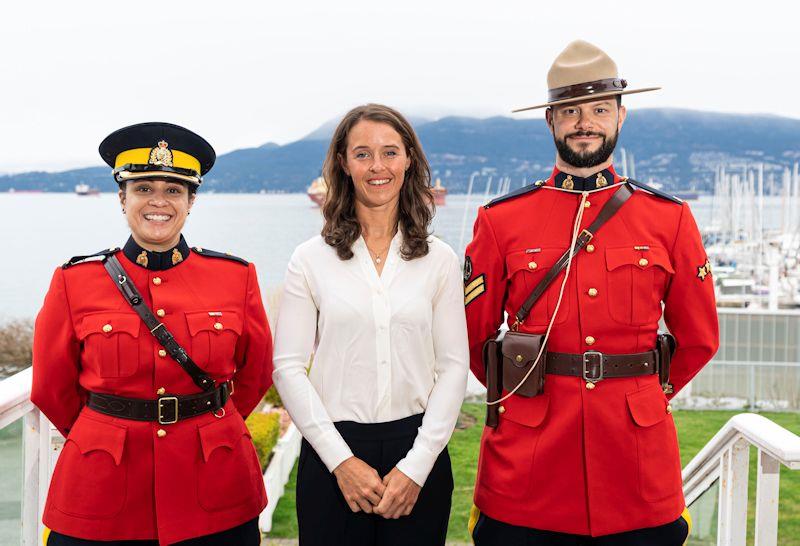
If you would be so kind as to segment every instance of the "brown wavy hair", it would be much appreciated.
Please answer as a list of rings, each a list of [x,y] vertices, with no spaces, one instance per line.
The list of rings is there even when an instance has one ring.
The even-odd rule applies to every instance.
[[[417,136],[410,124],[403,115],[391,108],[380,104],[366,104],[353,109],[346,114],[337,127],[332,138],[323,167],[323,175],[328,187],[327,196],[323,209],[324,223],[321,233],[326,243],[335,249],[340,259],[347,260],[353,257],[352,245],[361,234],[361,226],[356,216],[354,183],[342,167],[338,157],[345,157],[349,132],[361,119],[388,124],[400,135],[411,162],[405,174],[399,197],[398,214],[398,228],[402,230],[403,242],[400,252],[403,259],[409,260],[427,255],[429,248],[427,239],[430,234],[429,227],[435,211],[431,186],[431,171]]]

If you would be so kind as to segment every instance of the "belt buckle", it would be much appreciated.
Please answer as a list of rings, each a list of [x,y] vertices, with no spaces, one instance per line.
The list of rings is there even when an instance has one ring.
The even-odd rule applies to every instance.
[[[582,366],[582,377],[586,382],[595,383],[604,379],[604,372],[603,353],[596,351],[588,351],[583,353]],[[595,373],[595,367],[592,363],[593,358],[597,359],[596,369],[598,373]],[[592,365],[591,375],[589,375],[589,370],[587,370],[587,365]]]
[[[178,398],[175,396],[165,396],[167,397],[162,397],[157,400],[157,419],[159,424],[172,424],[176,423],[179,419],[178,408]],[[170,402],[174,403],[174,416],[170,419],[168,415],[165,419],[163,414],[164,406],[164,402]]]

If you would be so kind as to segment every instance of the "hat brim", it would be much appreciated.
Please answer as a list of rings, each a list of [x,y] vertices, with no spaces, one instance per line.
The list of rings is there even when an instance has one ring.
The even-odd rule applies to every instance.
[[[559,100],[533,106],[512,110],[512,113],[516,113],[536,109],[549,107],[557,105],[593,101],[601,98],[613,96],[633,94],[658,90],[662,87],[648,87],[648,88],[620,91],[612,91],[582,96]]]
[[[189,176],[173,172],[160,170],[152,170],[154,171],[137,172],[121,171],[116,174],[116,178],[118,182],[146,179],[171,179],[189,183],[196,187],[200,186],[202,179],[199,177],[193,176]]]

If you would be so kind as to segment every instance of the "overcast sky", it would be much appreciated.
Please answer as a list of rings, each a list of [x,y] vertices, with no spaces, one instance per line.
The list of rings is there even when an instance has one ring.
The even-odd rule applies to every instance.
[[[405,0],[395,2],[305,1],[81,1],[77,2],[24,0],[3,2],[0,12],[0,172],[40,169],[56,170],[100,164],[96,146],[107,133],[133,122],[163,120],[186,126],[206,137],[220,153],[270,142],[292,142],[358,104],[371,101],[387,103],[410,115],[433,117],[454,114],[475,116],[510,115],[510,109],[545,101],[546,73],[555,56],[574,38],[590,40],[611,55],[632,87],[662,85],[664,90],[626,98],[628,108],[673,107],[741,113],[765,113],[800,118],[800,83],[797,2],[770,0],[753,1],[585,2]],[[520,117],[541,117],[541,110]]]

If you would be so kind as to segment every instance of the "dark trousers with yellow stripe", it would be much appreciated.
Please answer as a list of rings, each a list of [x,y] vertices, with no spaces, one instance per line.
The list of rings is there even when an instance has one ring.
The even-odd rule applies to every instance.
[[[688,523],[681,517],[670,524],[599,537],[591,537],[546,531],[512,525],[492,519],[481,513],[473,530],[474,546],[680,546],[684,544],[689,532]]]

